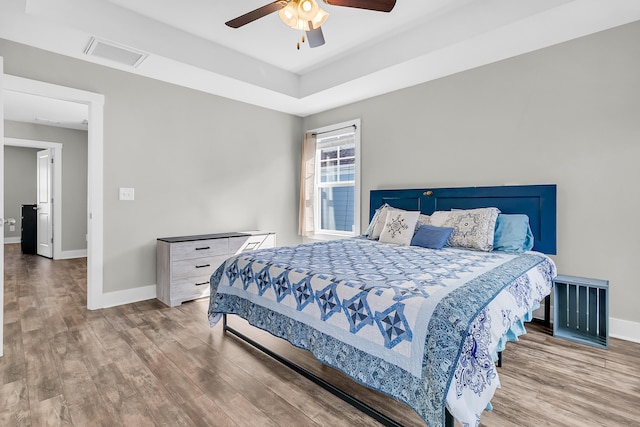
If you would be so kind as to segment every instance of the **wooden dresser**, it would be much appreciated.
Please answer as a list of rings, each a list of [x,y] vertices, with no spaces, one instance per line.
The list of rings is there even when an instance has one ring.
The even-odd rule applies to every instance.
[[[157,239],[157,298],[169,306],[176,306],[186,301],[209,296],[209,281],[212,274],[226,259],[233,255],[247,251],[275,247],[275,233],[269,232],[251,231],[249,232],[236,232],[163,238]]]

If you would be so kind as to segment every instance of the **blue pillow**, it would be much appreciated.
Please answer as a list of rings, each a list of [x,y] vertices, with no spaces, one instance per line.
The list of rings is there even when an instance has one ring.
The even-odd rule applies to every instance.
[[[439,227],[428,225],[421,225],[411,240],[411,245],[434,249],[441,249],[446,243],[454,228],[446,227]]]
[[[378,221],[382,210],[385,206],[389,206],[389,205],[385,203],[377,209],[376,210],[367,228],[363,234],[363,236],[370,236]],[[382,218],[383,222],[386,218]]]
[[[522,252],[532,250],[534,243],[534,238],[530,226],[528,216],[523,214],[499,214],[496,223],[494,238],[494,250],[499,251]]]

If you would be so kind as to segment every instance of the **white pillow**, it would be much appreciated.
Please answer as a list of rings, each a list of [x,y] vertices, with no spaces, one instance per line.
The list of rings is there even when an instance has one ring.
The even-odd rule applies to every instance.
[[[438,227],[443,227],[449,218],[451,214],[451,211],[435,211],[429,218],[429,222],[426,224]]]
[[[363,235],[371,239],[370,235],[371,236],[375,227],[375,226],[379,220],[381,213],[381,212],[388,204],[384,203],[381,207],[377,208],[368,226]],[[385,213],[386,215],[386,210]]]
[[[383,229],[379,237],[380,242],[391,243],[408,246],[413,238],[420,211],[389,210],[387,214]]]
[[[416,230],[422,225],[430,225],[430,215],[420,214],[416,225]]]
[[[398,210],[394,208],[387,204],[385,204],[378,210],[377,218],[375,215],[371,222],[376,221],[367,237],[371,240],[377,240],[380,236],[385,224],[386,218],[388,212]]]

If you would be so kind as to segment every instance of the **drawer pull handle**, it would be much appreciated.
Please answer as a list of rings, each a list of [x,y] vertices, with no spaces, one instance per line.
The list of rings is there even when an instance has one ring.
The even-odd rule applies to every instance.
[[[211,248],[208,246],[205,247],[199,247],[195,248],[196,251],[203,250],[207,250]]]
[[[209,284],[208,280],[207,282],[197,283],[194,285],[197,286],[207,285]]]
[[[202,265],[196,265],[196,268],[203,268],[208,267],[211,265],[209,264],[204,264]]]

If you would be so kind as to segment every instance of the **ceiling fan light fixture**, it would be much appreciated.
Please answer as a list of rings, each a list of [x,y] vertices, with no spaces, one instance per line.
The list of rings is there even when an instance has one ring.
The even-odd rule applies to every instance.
[[[279,14],[281,20],[287,25],[292,28],[297,29],[299,19],[298,18],[297,8],[295,2],[289,2],[284,8],[280,9]]]
[[[303,31],[310,31],[311,28],[309,24],[310,21],[305,21],[301,19],[299,19],[296,27],[294,28]]]
[[[300,0],[298,3],[298,16],[300,20],[308,21],[312,21],[316,16],[318,12],[319,8],[318,4],[313,0]]]
[[[318,12],[314,18],[310,21],[313,28],[313,29],[317,29],[318,28],[325,23],[329,15],[328,13],[321,8],[319,8]]]
[[[280,19],[288,26],[294,29],[304,31],[308,31],[319,28],[326,20],[329,14],[322,9],[321,9],[314,0],[290,0],[285,7],[279,10]]]

